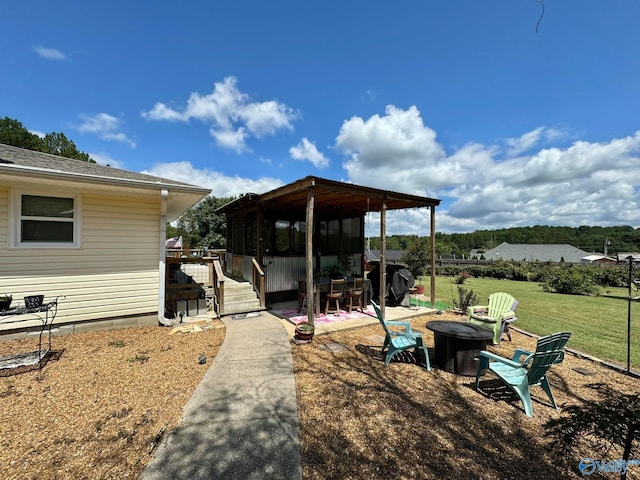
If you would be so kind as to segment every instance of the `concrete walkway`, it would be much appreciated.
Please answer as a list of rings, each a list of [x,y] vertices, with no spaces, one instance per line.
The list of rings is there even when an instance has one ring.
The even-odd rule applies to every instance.
[[[202,479],[278,479],[297,480],[302,478],[296,396],[290,338],[280,319],[263,311],[259,316],[236,320],[229,317],[222,318],[227,328],[225,338],[218,354],[191,398],[184,407],[182,417],[177,427],[158,448],[140,480],[181,479],[197,480]]]

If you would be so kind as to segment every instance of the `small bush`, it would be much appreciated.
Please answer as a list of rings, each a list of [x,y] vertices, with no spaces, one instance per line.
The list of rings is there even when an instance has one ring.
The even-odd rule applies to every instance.
[[[463,287],[458,286],[458,299],[453,299],[454,307],[466,314],[468,307],[473,306],[477,304],[477,296],[472,290],[468,290]]]
[[[466,280],[471,276],[469,272],[467,271],[462,271],[454,278],[453,283],[460,285],[465,283]]]

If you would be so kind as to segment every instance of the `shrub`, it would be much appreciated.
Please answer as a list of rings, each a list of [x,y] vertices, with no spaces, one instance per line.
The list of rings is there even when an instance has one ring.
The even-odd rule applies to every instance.
[[[460,285],[465,283],[466,280],[470,277],[470,273],[466,271],[462,271],[454,278],[453,283]]]
[[[555,267],[548,275],[542,285],[543,290],[547,292],[552,292],[575,295],[589,295],[597,293],[598,289],[593,279],[585,269],[579,268]]]
[[[455,308],[465,313],[469,307],[477,304],[477,296],[472,290],[468,290],[461,286],[457,286],[458,294],[458,299],[453,299],[453,303]]]

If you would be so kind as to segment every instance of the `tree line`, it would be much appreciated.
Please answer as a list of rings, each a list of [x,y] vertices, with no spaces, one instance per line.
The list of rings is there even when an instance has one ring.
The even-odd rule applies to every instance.
[[[96,163],[87,153],[79,150],[74,142],[66,137],[65,133],[59,132],[55,132],[47,133],[42,137],[29,131],[20,121],[5,117],[0,120],[0,143],[30,150],[56,155],[88,162],[91,163]]]
[[[489,250],[504,242],[515,244],[568,244],[591,253],[603,253],[606,247],[609,256],[614,256],[620,252],[640,252],[640,229],[629,226],[618,226],[608,227],[590,226],[570,227],[540,226],[520,227],[492,230],[480,230],[469,233],[459,233],[449,234],[436,232],[436,257],[444,257],[467,258],[471,249]],[[392,235],[387,238],[387,249],[394,250],[406,250],[420,238],[415,235]],[[380,249],[380,237],[370,238],[371,249]]]

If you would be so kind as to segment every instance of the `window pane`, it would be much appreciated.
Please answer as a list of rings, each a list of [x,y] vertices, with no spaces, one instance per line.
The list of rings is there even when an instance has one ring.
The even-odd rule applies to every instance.
[[[306,222],[300,221],[294,222],[294,229],[293,233],[294,237],[293,239],[294,245],[294,253],[304,253],[306,250]]]
[[[22,220],[21,239],[22,242],[62,242],[69,243],[73,242],[73,223],[69,222],[41,221]]]
[[[232,222],[232,252],[236,254],[240,255],[244,254],[244,223],[243,219],[239,218],[235,218]]]
[[[275,252],[275,239],[274,222],[265,218],[263,221],[263,239],[264,243],[265,255],[273,255]]]
[[[40,196],[22,195],[22,207],[21,216],[51,217],[68,218],[73,218],[74,212],[74,199],[70,198],[48,197]]]
[[[361,223],[360,218],[343,219],[343,248],[345,253],[356,253],[360,252],[363,244],[363,238],[361,228]]]
[[[329,253],[338,253],[339,249],[339,220],[332,220],[328,221],[320,221],[320,243],[322,254]]]
[[[257,243],[256,222],[256,218],[250,218],[245,221],[245,249],[244,254],[250,256],[255,256],[257,253]]]
[[[291,222],[287,221],[280,220],[275,223],[276,249],[277,253],[288,253],[290,246],[290,223]]]

